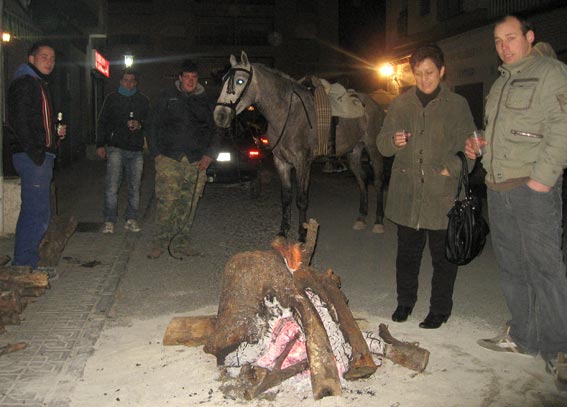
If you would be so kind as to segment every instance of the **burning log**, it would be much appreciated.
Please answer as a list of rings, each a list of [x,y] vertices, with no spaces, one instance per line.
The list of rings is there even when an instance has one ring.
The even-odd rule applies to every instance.
[[[285,360],[296,343],[299,335],[296,334],[293,339],[289,341],[281,355],[276,360],[274,366],[271,371],[265,368],[248,364],[244,365],[241,371],[240,376],[248,381],[248,385],[244,392],[244,397],[249,401],[258,395],[292,377],[308,369],[310,365],[306,359],[282,370],[282,365]]]
[[[315,296],[320,299],[354,351],[352,368],[346,376],[350,378],[364,377],[373,373],[377,367],[373,361],[365,341],[346,304],[346,299],[339,291],[336,275],[319,273],[308,266],[314,249],[317,229],[317,223],[313,221],[307,227],[308,231],[307,244],[303,247],[298,244],[289,244],[280,238],[273,242],[273,247],[281,254],[271,251],[263,251],[239,253],[231,258],[226,264],[216,325],[214,334],[205,345],[204,351],[216,355],[218,364],[224,364],[226,356],[237,349],[243,343],[258,343],[267,324],[259,323],[258,317],[266,316],[265,298],[276,298],[281,307],[292,310],[303,330],[314,398],[319,399],[327,395],[341,395],[340,379],[333,351],[326,328],[318,311],[311,300]],[[286,379],[288,375],[276,368],[277,374],[268,375],[271,386]],[[258,394],[258,387],[247,394]]]
[[[342,394],[340,379],[354,380],[372,375],[377,368],[365,337],[359,328],[348,306],[348,300],[340,289],[340,278],[330,270],[323,274],[309,266],[315,245],[318,226],[312,219],[307,227],[307,241],[305,245],[289,243],[283,239],[277,239],[271,244],[275,251],[260,251],[237,253],[226,263],[217,316],[174,318],[168,327],[163,341],[166,345],[183,343],[193,347],[204,343],[204,351],[216,356],[218,365],[241,367],[239,376],[244,398],[251,399],[301,372],[309,370],[314,399]],[[427,364],[429,352],[415,345],[396,340],[381,325],[380,336],[373,334],[371,340],[379,343],[372,351],[421,372]]]

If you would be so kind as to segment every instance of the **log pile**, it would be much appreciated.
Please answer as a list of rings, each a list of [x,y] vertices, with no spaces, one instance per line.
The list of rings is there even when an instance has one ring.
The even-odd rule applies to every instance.
[[[6,325],[18,325],[21,321],[20,315],[29,302],[42,295],[49,286],[49,275],[45,272],[34,270],[27,266],[5,266],[10,260],[10,256],[0,256],[0,334],[4,332]],[[77,228],[77,220],[74,216],[66,217],[52,216],[47,232],[40,245],[40,267],[52,267],[56,266],[68,240]]]
[[[2,266],[0,269],[0,333],[4,333],[5,325],[18,325],[21,321],[20,315],[29,302],[33,301],[33,299],[42,295],[49,286],[48,277],[47,273],[39,271],[33,271],[31,267],[23,266]]]
[[[175,318],[170,324],[164,338],[164,345],[182,343],[193,347],[204,343],[204,351],[216,356],[218,365],[232,365],[234,360],[243,360],[243,354],[238,355],[239,349],[250,349],[250,345],[261,343],[267,331],[275,332],[274,326],[267,322],[274,314],[270,304],[277,304],[280,316],[287,311],[297,323],[301,331],[290,338],[275,354],[273,366],[266,367],[254,362],[242,364],[238,379],[241,389],[240,394],[246,399],[252,399],[268,389],[299,373],[308,371],[315,400],[328,396],[336,396],[342,394],[341,379],[354,380],[370,376],[376,371],[377,367],[368,345],[349,308],[347,299],[340,289],[340,279],[330,270],[322,273],[309,266],[315,245],[318,226],[312,219],[307,227],[308,233],[305,245],[277,239],[271,244],[275,250],[238,253],[229,260],[225,266],[221,296],[217,315],[191,318]],[[414,344],[398,341],[390,335],[386,326],[382,325],[380,329],[384,357],[392,356],[391,360],[419,372],[425,370],[430,352]],[[296,348],[300,341],[307,352],[304,359],[292,358],[293,364],[284,365]],[[348,362],[341,364],[342,356],[337,354],[337,332],[342,343],[338,348],[347,349]]]

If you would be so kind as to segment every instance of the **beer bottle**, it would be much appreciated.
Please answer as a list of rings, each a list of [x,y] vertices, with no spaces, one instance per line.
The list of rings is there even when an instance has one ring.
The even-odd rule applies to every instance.
[[[135,129],[132,121],[134,120],[134,112],[132,111],[130,111],[129,114],[128,122],[128,126],[129,130],[133,131]]]
[[[58,112],[57,116],[56,125],[56,129],[58,133],[60,129],[63,125],[63,114],[62,112]]]

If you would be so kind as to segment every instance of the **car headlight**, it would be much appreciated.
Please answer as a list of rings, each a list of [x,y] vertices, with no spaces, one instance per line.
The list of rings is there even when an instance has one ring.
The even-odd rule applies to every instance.
[[[230,152],[220,152],[217,158],[217,161],[220,162],[226,162],[231,161],[231,156]]]

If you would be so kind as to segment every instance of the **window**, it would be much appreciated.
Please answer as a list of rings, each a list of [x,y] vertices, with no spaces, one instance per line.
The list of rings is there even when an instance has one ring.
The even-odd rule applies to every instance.
[[[108,3],[111,4],[153,4],[153,0],[108,0]]]
[[[398,36],[403,37],[407,36],[408,34],[408,9],[406,8],[401,11],[400,11],[397,22],[397,30]]]
[[[438,0],[438,19],[441,21],[451,18],[463,13],[463,0]]]
[[[268,18],[240,18],[237,25],[238,32],[237,35],[239,45],[248,46],[265,46],[269,45],[268,37],[273,30],[273,23]]]
[[[142,43],[142,36],[138,34],[121,34],[109,36],[108,43],[113,46],[118,45],[138,45]]]
[[[318,14],[318,9],[317,0],[297,0],[296,3],[296,9],[297,13],[304,14],[302,13],[313,14]]]
[[[217,18],[199,22],[197,30],[196,40],[199,45],[234,45],[234,24],[231,18]]]
[[[424,16],[429,14],[430,13],[431,1],[429,0],[420,0],[420,4],[419,8],[420,16]]]

